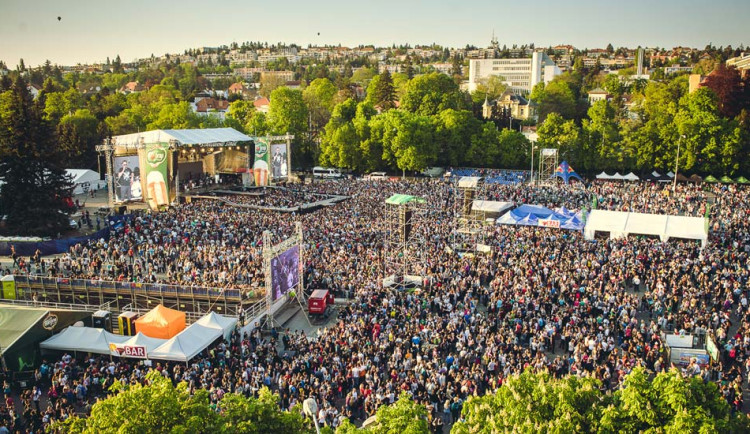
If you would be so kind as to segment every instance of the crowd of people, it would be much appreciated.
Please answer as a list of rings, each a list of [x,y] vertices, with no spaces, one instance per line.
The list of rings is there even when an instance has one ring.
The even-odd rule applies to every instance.
[[[490,254],[460,255],[450,248],[462,197],[454,182],[442,180],[408,181],[345,181],[329,181],[294,187],[299,195],[318,193],[351,196],[344,202],[305,214],[277,213],[205,201],[182,205],[165,212],[140,215],[109,239],[75,247],[63,257],[33,261],[41,273],[80,277],[255,287],[263,284],[261,232],[270,229],[276,242],[290,235],[299,220],[304,227],[304,271],[306,288],[327,288],[352,301],[339,307],[337,322],[311,336],[297,330],[274,330],[270,337],[257,330],[246,336],[238,334],[200,354],[190,365],[154,362],[153,367],[175,382],[187,381],[191,390],[206,388],[220,412],[220,398],[228,392],[252,396],[265,385],[279,394],[282,408],[290,409],[313,393],[320,404],[320,420],[333,428],[345,417],[362,420],[406,391],[430,409],[430,422],[437,432],[460,417],[461,405],[469,396],[491,392],[502,386],[504,379],[525,369],[551,372],[554,376],[585,375],[600,379],[604,388],[615,389],[634,367],[642,366],[656,373],[670,368],[664,334],[693,335],[701,343],[713,338],[720,350],[719,360],[707,365],[694,358],[681,368],[684,374],[716,382],[734,411],[745,411],[742,395],[748,388],[750,361],[750,310],[747,285],[750,266],[750,189],[739,186],[707,186],[654,184],[598,182],[568,186],[486,185],[485,198],[578,210],[596,208],[710,217],[710,242],[703,248],[699,242],[635,237],[586,241],[580,232],[548,228],[495,225],[487,227],[484,242],[492,248]],[[36,409],[30,401],[12,424],[35,427],[86,410],[111,382],[142,382],[147,369],[124,359],[116,363],[100,357],[73,359],[68,354],[39,373],[38,388],[58,396],[48,409]],[[425,222],[414,230],[425,243],[421,247],[423,288],[406,291],[382,285],[385,266],[384,238],[393,229],[385,218],[385,199],[394,193],[411,194],[427,199]]]

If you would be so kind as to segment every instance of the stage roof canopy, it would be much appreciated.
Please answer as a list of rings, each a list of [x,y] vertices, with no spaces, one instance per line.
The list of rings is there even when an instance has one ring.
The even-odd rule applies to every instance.
[[[401,194],[394,194],[386,200],[386,204],[393,205],[401,205],[406,204],[411,202],[424,203],[425,199],[418,197],[409,195]]]
[[[235,145],[236,143],[252,141],[254,139],[232,128],[211,128],[203,129],[155,130],[112,137],[112,145],[125,148],[136,149],[145,144],[169,142],[173,142],[178,147],[197,145],[211,147],[226,146]]]

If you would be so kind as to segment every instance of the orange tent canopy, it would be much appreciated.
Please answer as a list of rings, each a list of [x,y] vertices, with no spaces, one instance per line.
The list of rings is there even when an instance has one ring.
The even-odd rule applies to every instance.
[[[167,308],[160,304],[146,314],[135,320],[136,332],[141,332],[148,337],[166,339],[170,339],[186,328],[186,316],[184,312],[179,311]]]

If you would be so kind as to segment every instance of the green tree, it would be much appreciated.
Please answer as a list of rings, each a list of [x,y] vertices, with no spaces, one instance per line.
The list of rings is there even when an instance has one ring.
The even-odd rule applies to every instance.
[[[742,132],[737,122],[721,117],[718,106],[718,98],[711,90],[703,88],[683,97],[680,103],[681,107],[675,118],[676,128],[680,135],[682,150],[680,157],[680,169],[689,170],[695,166],[704,172],[723,173],[733,174],[740,166],[740,154],[742,150]]]
[[[311,421],[304,419],[301,415],[299,408],[291,411],[283,411],[279,408],[277,395],[264,387],[259,392],[258,398],[247,398],[238,394],[227,394],[220,402],[218,408],[221,415],[221,432],[232,433],[264,434],[269,433],[289,434],[308,433],[315,433],[315,429],[311,425]]]
[[[426,408],[422,405],[416,403],[407,392],[402,392],[397,401],[390,405],[382,406],[377,410],[375,423],[363,429],[357,429],[347,420],[337,429],[336,434],[355,434],[359,433],[368,434],[425,434],[430,432],[428,421],[428,414]]]
[[[285,81],[278,75],[272,74],[264,74],[261,78],[260,82],[260,86],[259,93],[263,96],[269,98],[274,90],[285,85]]]
[[[585,134],[585,149],[577,155],[576,163],[583,169],[590,170],[618,168],[623,170],[626,156],[622,146],[619,123],[616,117],[616,108],[612,102],[605,100],[595,102],[588,111],[589,120],[583,120],[582,130]]]
[[[320,164],[360,171],[371,170],[378,166],[382,157],[382,151],[370,141],[370,120],[375,114],[375,110],[369,102],[363,102],[358,104],[352,98],[336,106],[329,122],[326,126],[321,143]]]
[[[576,115],[576,98],[574,93],[567,81],[556,78],[545,85],[537,84],[532,91],[531,98],[538,106],[539,121],[543,122],[549,114],[556,113],[567,119],[573,119]]]
[[[558,380],[553,378],[547,373],[533,373],[528,370],[521,374],[509,377],[495,393],[479,397],[471,397],[463,405],[462,416],[464,420],[455,424],[452,430],[455,434],[504,432],[525,433],[552,432],[564,433],[585,432],[596,432],[601,415],[610,400],[600,392],[600,383],[597,379],[571,376]]]
[[[486,97],[490,101],[498,98],[507,90],[507,86],[504,82],[504,78],[501,76],[493,75],[486,79],[481,80],[477,85],[475,92],[472,95],[472,102],[482,104]]]
[[[199,117],[193,110],[189,103],[185,101],[163,105],[152,122],[148,123],[147,129],[181,129],[198,128],[200,121]]]
[[[432,116],[444,110],[449,109],[459,110],[468,108],[463,96],[458,87],[452,79],[445,74],[435,73],[421,75],[411,80],[410,80],[400,101],[402,110],[426,116]]]
[[[748,432],[750,425],[745,415],[732,415],[729,406],[715,384],[705,382],[698,377],[684,378],[678,370],[661,373],[651,380],[643,368],[636,368],[626,377],[622,388],[614,394],[614,400],[602,414],[600,430],[607,432],[637,433],[641,432],[708,433],[721,432],[725,433]]]
[[[27,83],[20,77],[16,77],[12,89],[0,95],[0,214],[7,216],[4,231],[14,235],[55,235],[67,228],[69,210],[63,199],[69,196],[69,190],[72,186],[62,167],[58,165],[63,156],[56,144],[53,126],[44,118],[41,104],[34,103],[27,87]]]
[[[336,96],[337,90],[333,83],[327,78],[317,78],[310,83],[303,91],[303,99],[309,110],[311,127],[315,131],[322,129],[330,118],[334,105],[334,97]]]
[[[94,405],[90,416],[82,420],[74,416],[52,428],[71,433],[136,432],[181,432],[185,433],[220,432],[222,425],[218,414],[209,408],[209,398],[207,390],[199,390],[194,395],[190,394],[186,383],[181,383],[175,388],[169,379],[164,377],[157,371],[151,371],[147,376],[147,385],[138,384],[122,388],[117,394]]]
[[[578,148],[580,144],[580,130],[573,120],[566,120],[560,115],[556,113],[551,113],[539,127],[537,131],[539,138],[539,145],[544,148],[557,148],[562,156],[566,156],[564,152],[575,152]]]
[[[74,113],[63,117],[58,125],[58,147],[66,156],[64,163],[69,166],[86,167],[95,167],[96,163],[96,153],[95,149],[96,145],[100,144],[104,137],[100,128],[99,120],[87,109],[79,109]]]
[[[523,134],[514,130],[504,129],[499,133],[498,140],[498,151],[497,153],[495,167],[506,168],[520,168],[527,169],[530,162],[530,142]]]
[[[375,107],[381,108],[379,110],[386,111],[395,107],[396,97],[396,90],[390,73],[386,69],[383,73],[373,78],[368,87],[367,92],[367,101]]]
[[[392,110],[377,116],[383,121],[372,124],[372,133],[383,145],[383,160],[389,165],[404,171],[421,171],[437,160],[437,147],[434,141],[434,130],[429,117],[401,110]]]
[[[295,136],[293,143],[292,152],[293,165],[309,164],[313,162],[315,150],[307,139],[308,123],[308,109],[304,102],[302,91],[285,87],[281,87],[274,90],[271,95],[271,102],[267,122],[270,134],[291,134]]]

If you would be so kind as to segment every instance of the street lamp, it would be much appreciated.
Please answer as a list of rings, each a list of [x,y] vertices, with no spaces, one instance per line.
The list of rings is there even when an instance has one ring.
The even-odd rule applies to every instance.
[[[530,141],[531,155],[530,179],[530,183],[533,185],[534,179],[533,169],[534,165],[534,151],[536,148],[533,141]]]
[[[679,140],[678,142],[678,146],[676,158],[675,169],[673,183],[673,187],[672,192],[675,193],[676,191],[676,186],[678,170],[680,151],[681,144],[682,140],[686,137],[685,135],[681,135]]]

